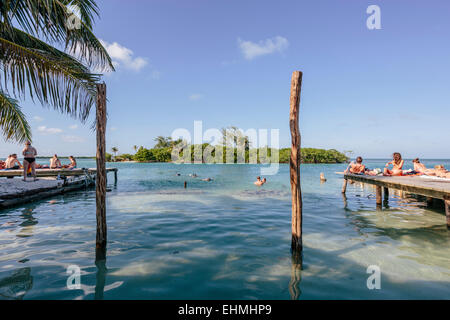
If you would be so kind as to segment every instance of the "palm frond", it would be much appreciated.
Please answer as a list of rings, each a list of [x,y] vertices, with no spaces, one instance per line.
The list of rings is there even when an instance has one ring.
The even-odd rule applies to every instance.
[[[59,43],[65,45],[66,50],[72,54],[74,54],[91,68],[103,71],[114,71],[111,59],[106,50],[101,43],[95,36],[92,31],[93,16],[98,15],[98,8],[93,0],[3,0],[0,10],[5,29],[13,35],[13,22],[16,21],[23,31],[36,37],[40,37],[52,43]],[[68,23],[73,13],[69,8],[73,5],[79,6],[80,14],[80,25],[74,28],[69,27]]]
[[[12,140],[21,143],[27,140],[31,140],[31,130],[25,116],[22,112],[17,100],[10,97],[2,91],[0,91],[0,130],[2,135],[4,136],[5,140]]]
[[[79,118],[83,121],[88,117],[90,109],[95,102],[96,92],[95,82],[99,81],[99,75],[90,73],[88,68],[71,56],[48,45],[44,42],[17,29],[13,29],[16,33],[10,38],[11,32],[3,32],[0,27],[0,69],[3,69],[4,83],[0,83],[0,88],[4,88],[8,91],[8,84],[12,85],[12,91],[15,96],[24,97],[27,89],[32,99],[36,98],[44,105],[53,105],[55,109]]]

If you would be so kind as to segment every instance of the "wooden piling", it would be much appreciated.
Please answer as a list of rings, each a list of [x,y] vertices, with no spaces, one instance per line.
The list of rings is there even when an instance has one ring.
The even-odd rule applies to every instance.
[[[97,259],[101,259],[106,250],[107,238],[106,211],[106,144],[105,140],[106,124],[106,84],[97,84],[96,116],[97,149],[96,160],[97,164],[96,187],[96,216],[97,224],[96,239]]]
[[[184,187],[186,190],[187,186],[187,181],[185,181],[184,183]]]
[[[450,198],[446,198],[445,200],[444,198],[445,208],[446,216],[446,220],[447,228],[449,228],[450,230]]]
[[[380,186],[376,186],[376,203],[377,205],[381,205],[382,203],[382,189],[381,191],[382,187]]]
[[[345,179],[344,180],[342,188],[342,193],[345,194],[346,192],[347,185],[348,181],[349,180]]]
[[[389,189],[387,187],[383,187],[384,195],[384,200],[387,201],[389,200]]]
[[[290,177],[292,197],[292,237],[291,248],[293,253],[298,255],[302,250],[302,200],[300,180],[301,138],[299,128],[299,115],[300,99],[302,79],[302,72],[298,71],[294,71],[292,75],[291,84],[290,107],[290,128],[292,145],[291,143],[290,170]]]

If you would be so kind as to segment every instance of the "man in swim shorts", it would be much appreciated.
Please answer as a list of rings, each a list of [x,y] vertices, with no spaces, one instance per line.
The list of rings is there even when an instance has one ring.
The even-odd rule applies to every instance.
[[[6,169],[12,170],[16,170],[21,168],[22,165],[21,164],[18,160],[17,158],[17,154],[11,154],[6,161]]]

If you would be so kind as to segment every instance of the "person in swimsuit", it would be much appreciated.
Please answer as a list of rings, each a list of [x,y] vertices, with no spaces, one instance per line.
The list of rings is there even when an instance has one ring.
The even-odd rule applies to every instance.
[[[73,156],[69,156],[69,159],[71,162],[68,167],[70,169],[75,169],[77,167],[77,163],[74,157]]]
[[[20,162],[19,162],[17,158],[17,154],[13,154],[9,156],[9,157],[6,161],[6,169],[13,170],[20,169],[22,166]]]
[[[28,168],[31,167],[32,171],[32,175],[35,181],[37,180],[36,177],[36,171],[35,173],[36,163],[35,158],[37,154],[37,152],[35,148],[31,146],[31,142],[28,140],[25,144],[25,148],[23,149],[22,153],[24,157],[23,165],[24,173],[24,177],[23,181],[28,181],[26,180]]]
[[[383,175],[388,176],[399,176],[403,175],[403,171],[402,168],[404,164],[404,160],[402,160],[401,154],[397,152],[396,151],[393,155],[393,160],[389,162],[385,165],[385,167]],[[388,169],[389,165],[393,164],[393,168],[392,170]]]
[[[56,154],[50,159],[50,169],[55,169],[62,168],[62,166],[61,162]]]
[[[345,173],[359,174],[363,174],[365,171],[365,165],[362,164],[363,160],[362,157],[358,156],[356,159],[356,162],[351,162],[347,169],[346,168]]]
[[[420,162],[419,158],[417,158],[412,161],[414,166],[414,171],[427,175],[436,175],[435,170],[426,168],[426,166],[422,163]]]

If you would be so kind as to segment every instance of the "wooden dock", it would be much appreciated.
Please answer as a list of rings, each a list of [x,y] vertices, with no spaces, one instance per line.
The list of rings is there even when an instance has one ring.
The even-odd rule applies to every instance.
[[[413,176],[372,176],[366,175],[344,174],[344,181],[342,189],[342,193],[345,194],[348,180],[375,185],[376,187],[376,204],[381,206],[382,202],[382,194],[384,194],[384,199],[388,201],[389,193],[389,189],[396,189],[410,193],[424,196],[428,198],[444,200],[445,206],[447,227],[450,228],[450,179],[438,179],[433,177]]]
[[[25,203],[39,200],[77,190],[94,187],[96,178],[96,169],[90,169],[75,169],[71,170],[63,169],[36,169],[36,175],[40,178],[36,181],[29,180],[25,182],[20,179],[0,179],[0,209],[11,207]],[[24,171],[20,170],[4,170],[0,172],[0,177],[9,178],[22,177]],[[106,172],[113,172],[115,179],[114,183],[117,183],[117,168],[108,168]],[[60,179],[56,179],[59,174]]]

